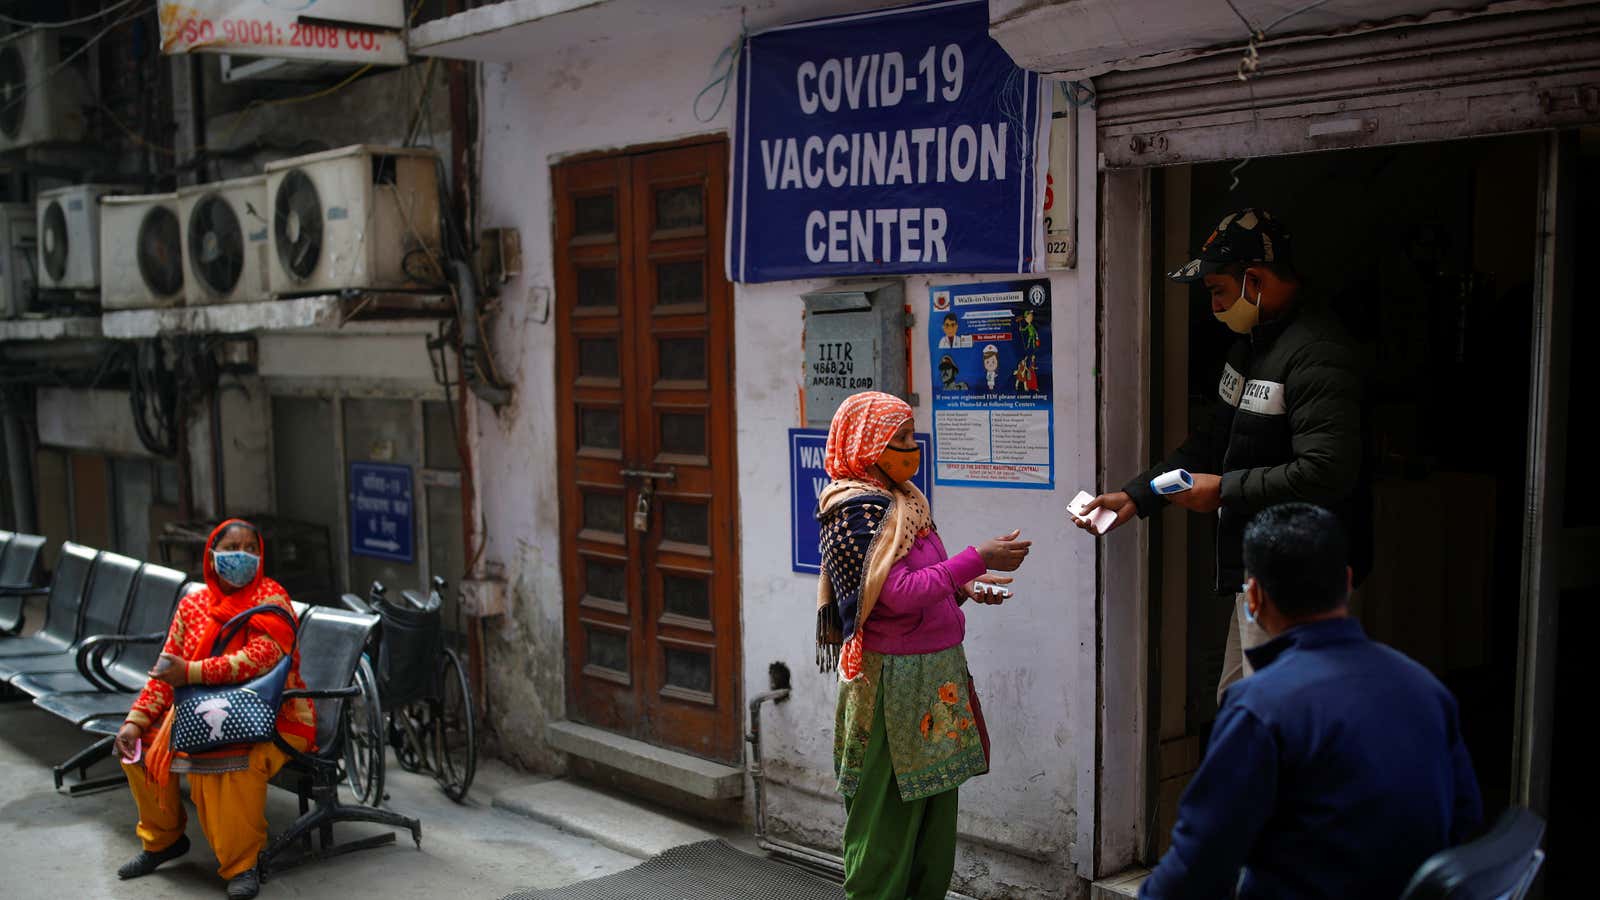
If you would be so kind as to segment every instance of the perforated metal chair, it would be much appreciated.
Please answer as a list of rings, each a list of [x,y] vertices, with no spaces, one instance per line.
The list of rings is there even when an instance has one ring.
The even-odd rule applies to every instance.
[[[8,639],[0,643],[0,663],[17,657],[47,655],[61,653],[71,647],[80,634],[81,612],[92,567],[98,554],[96,550],[68,541],[63,547],[46,594],[45,620],[39,632],[26,637]]]
[[[340,844],[334,841],[333,826],[339,822],[368,822],[409,830],[419,850],[422,830],[419,821],[382,808],[341,804],[338,793],[346,732],[344,706],[360,689],[354,684],[355,672],[378,616],[327,607],[316,607],[303,614],[300,627],[300,673],[307,689],[285,692],[285,698],[306,697],[315,703],[317,720],[317,746],[314,753],[301,753],[278,738],[278,745],[291,759],[271,782],[298,795],[302,814],[288,829],[274,837],[258,859],[257,868],[263,882],[273,873],[304,863],[392,843],[396,836],[390,832]],[[291,856],[287,852],[298,843],[302,850]],[[312,846],[313,832],[317,835],[317,847]]]
[[[0,636],[19,634],[25,623],[26,599],[31,596],[43,596],[47,590],[43,583],[41,573],[41,556],[46,540],[45,536],[17,533],[0,530]]]
[[[1539,816],[1524,808],[1512,808],[1503,815],[1486,835],[1474,841],[1435,854],[1423,863],[1403,894],[1401,900],[1522,900],[1531,888],[1545,857],[1541,845],[1546,825]]]

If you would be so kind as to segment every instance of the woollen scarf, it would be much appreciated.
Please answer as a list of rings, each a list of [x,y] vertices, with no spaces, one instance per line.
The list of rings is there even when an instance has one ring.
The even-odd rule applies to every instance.
[[[831,421],[823,465],[832,482],[820,494],[818,508],[824,570],[818,581],[816,627],[819,668],[837,668],[841,679],[852,682],[862,673],[862,631],[893,565],[908,554],[917,539],[935,530],[926,496],[912,483],[888,483],[874,469],[897,430],[914,416],[910,406],[895,396],[871,391],[854,394],[842,403]],[[847,564],[828,564],[842,556]],[[839,602],[853,595],[855,603]]]

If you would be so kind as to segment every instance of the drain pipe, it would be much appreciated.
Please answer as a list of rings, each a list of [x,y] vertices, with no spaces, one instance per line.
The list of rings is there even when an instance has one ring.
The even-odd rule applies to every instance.
[[[20,389],[12,387],[0,388],[0,415],[3,419],[3,437],[12,499],[14,527],[18,532],[35,533],[34,494],[30,451],[22,419],[24,404]]]
[[[463,378],[476,396],[497,409],[510,402],[510,392],[505,387],[489,383],[487,374],[479,369],[478,357],[482,349],[483,338],[479,331],[477,287],[472,269],[465,261],[452,259],[449,263],[452,278],[460,304],[459,309],[461,341],[460,365]]]
[[[770,690],[752,697],[749,702],[750,725],[746,739],[751,748],[750,759],[747,769],[751,777],[755,794],[756,818],[755,836],[761,849],[803,867],[838,880],[843,880],[844,862],[841,856],[768,836],[766,829],[765,778],[761,745],[761,706],[769,701],[781,703],[790,697],[790,674],[787,666],[780,662],[774,662],[769,667]],[[947,891],[947,900],[974,900],[955,891]]]
[[[765,780],[761,738],[761,706],[768,702],[781,703],[790,697],[790,672],[782,662],[773,662],[769,668],[770,690],[752,697],[749,702],[749,732],[746,738],[751,748],[748,768],[755,794],[756,819],[755,836],[761,849],[836,878],[841,877],[844,871],[842,859],[837,856],[771,837],[767,833],[767,820]]]
[[[761,744],[761,706],[767,702],[784,702],[790,695],[790,672],[782,662],[774,662],[769,667],[769,678],[770,690],[753,696],[749,702],[749,732],[745,738],[751,747],[750,761],[748,768],[755,792],[756,820],[755,836],[760,840],[766,839],[766,817],[763,762]]]

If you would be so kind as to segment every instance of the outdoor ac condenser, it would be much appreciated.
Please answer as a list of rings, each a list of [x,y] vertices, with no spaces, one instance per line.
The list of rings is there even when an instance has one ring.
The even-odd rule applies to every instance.
[[[100,284],[100,200],[103,196],[130,192],[126,187],[100,184],[84,184],[44,191],[38,195],[36,203],[38,285],[41,290],[94,291]]]
[[[183,303],[185,280],[182,249],[182,232],[176,194],[101,197],[100,204],[100,244],[102,281],[101,304],[104,310],[117,310],[174,306]]]
[[[78,66],[87,58],[69,59],[84,43],[83,39],[64,34],[56,29],[32,29],[0,41],[0,152],[36,145],[80,142],[85,136],[84,108],[94,105],[89,81]]]
[[[188,306],[257,301],[269,298],[269,251],[270,209],[267,201],[265,176],[259,175],[184,188],[178,192],[178,203],[184,231],[185,293]]]
[[[23,203],[0,204],[0,318],[13,318],[27,312],[31,304],[36,282],[36,262],[33,256],[36,230],[33,206]]]
[[[272,206],[270,291],[277,296],[324,293],[348,290],[438,290],[444,285],[439,160],[433,151],[409,148],[389,148],[358,145],[267,164],[267,192]]]

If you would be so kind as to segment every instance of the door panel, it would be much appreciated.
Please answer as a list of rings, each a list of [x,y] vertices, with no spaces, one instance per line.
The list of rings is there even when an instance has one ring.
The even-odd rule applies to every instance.
[[[716,262],[722,243],[726,147],[716,142],[566,164],[556,169],[558,266],[557,285],[564,558],[569,660],[569,709],[574,717],[617,732],[712,758],[733,761],[739,757],[737,674],[738,621],[732,359],[732,292]]]

